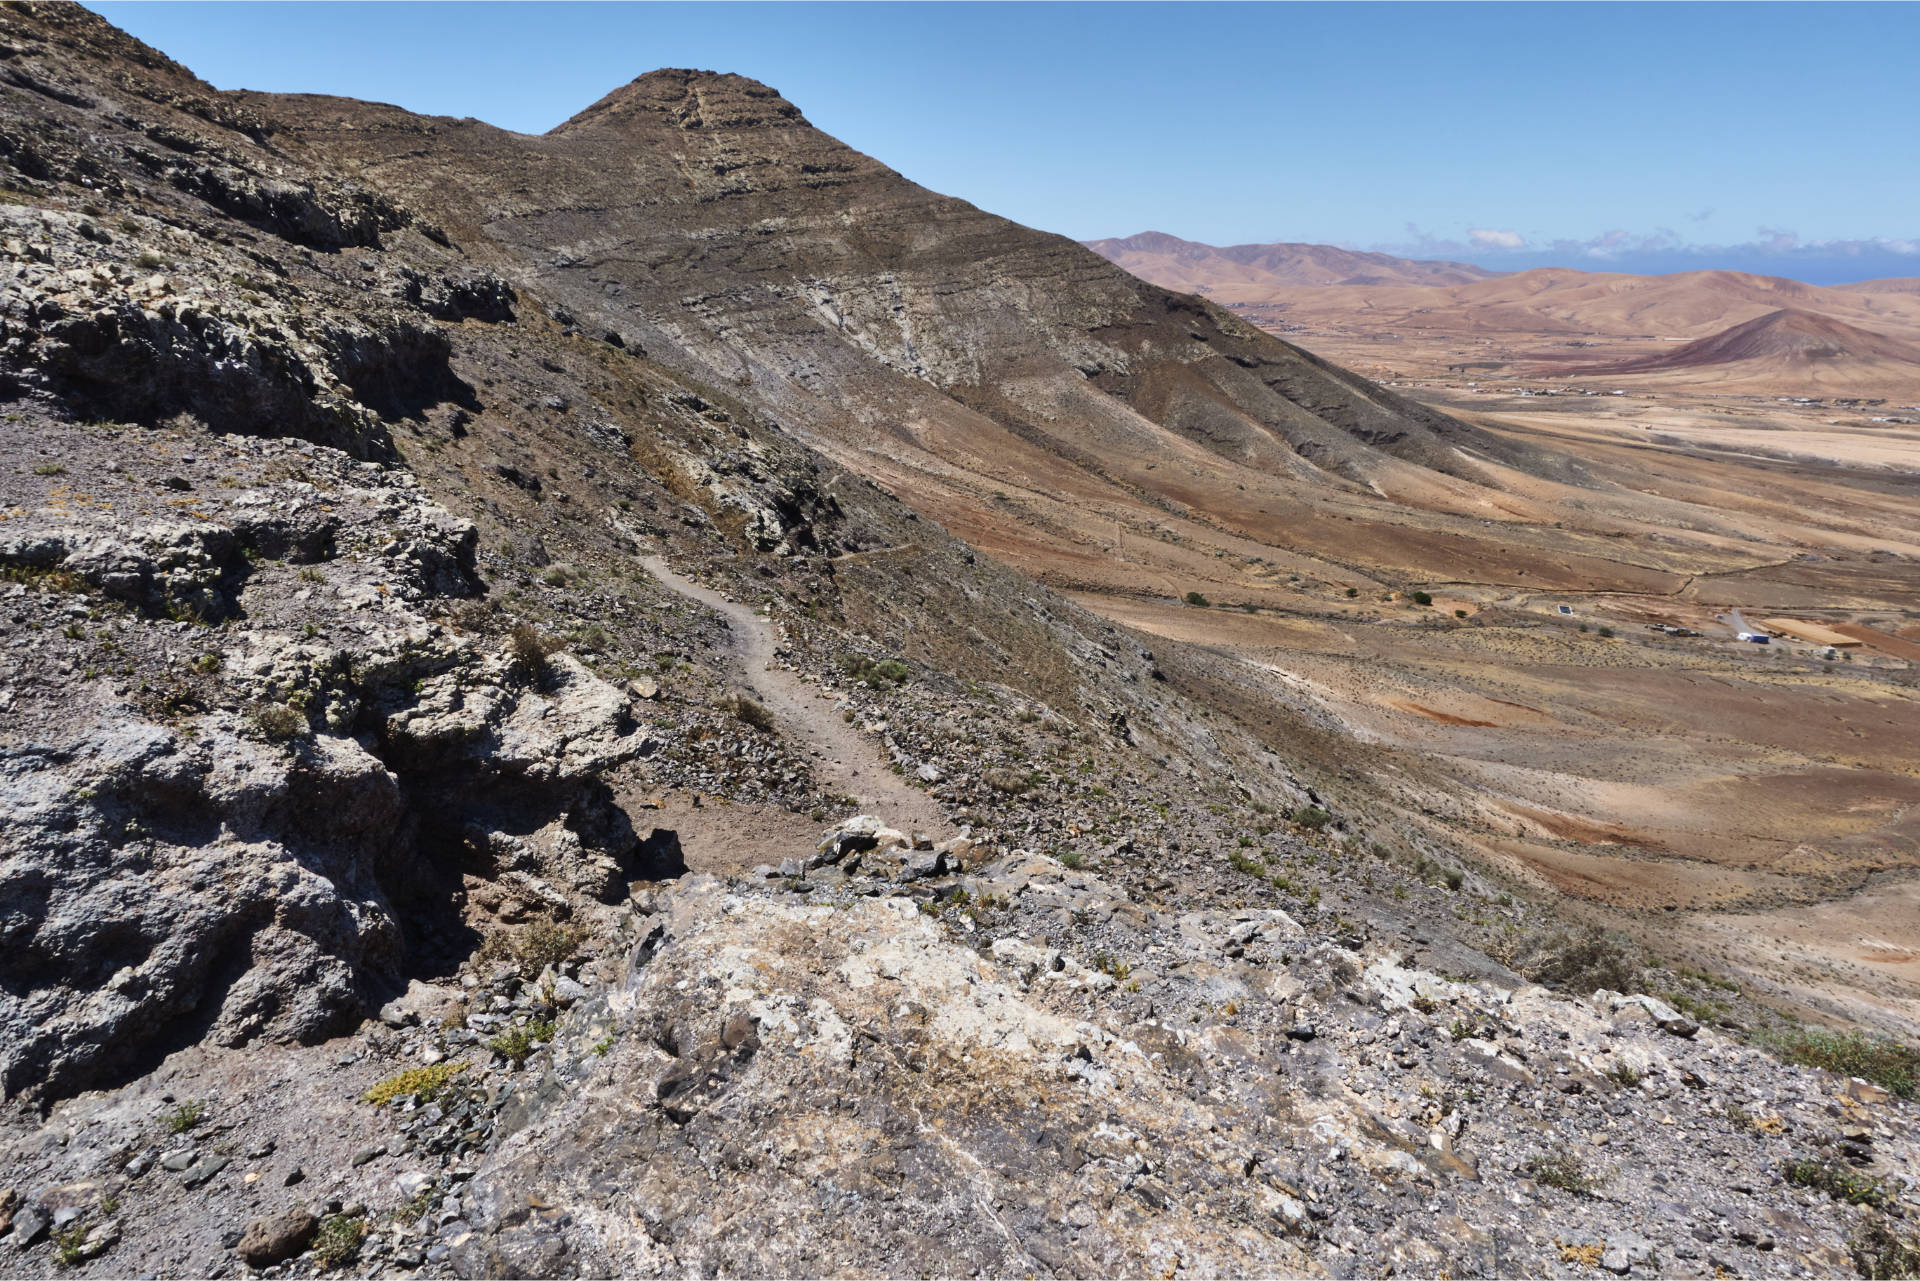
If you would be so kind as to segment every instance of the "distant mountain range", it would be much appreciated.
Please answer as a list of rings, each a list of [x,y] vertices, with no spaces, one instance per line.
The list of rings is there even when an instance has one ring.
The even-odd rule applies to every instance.
[[[1740,271],[1710,270],[1648,276],[1553,267],[1503,274],[1460,263],[1426,262],[1298,243],[1217,248],[1150,231],[1127,238],[1085,242],[1093,249],[1147,281],[1208,296],[1261,324],[1293,334],[1424,334],[1525,344],[1530,335],[1580,350],[1529,353],[1536,373],[1648,375],[1726,390],[1912,397],[1920,394],[1920,278],[1899,278],[1828,287]]]
[[[1464,263],[1414,260],[1323,245],[1284,243],[1216,247],[1149,230],[1133,236],[1083,242],[1088,247],[1136,275],[1165,287],[1200,293],[1221,302],[1258,301],[1265,288],[1302,285],[1458,285],[1491,278],[1502,274]]]

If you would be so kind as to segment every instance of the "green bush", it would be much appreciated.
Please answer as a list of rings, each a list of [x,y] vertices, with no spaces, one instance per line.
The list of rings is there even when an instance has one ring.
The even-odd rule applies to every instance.
[[[1789,1183],[1823,1192],[1834,1199],[1857,1205],[1880,1207],[1886,1204],[1889,1198],[1885,1185],[1879,1180],[1853,1171],[1840,1162],[1827,1158],[1806,1157],[1792,1161],[1784,1169],[1785,1176]]]
[[[369,1229],[363,1215],[333,1214],[322,1220],[311,1245],[314,1262],[319,1271],[329,1271],[352,1262],[358,1254],[360,1245]]]
[[[515,1027],[487,1041],[486,1048],[508,1061],[515,1070],[523,1066],[535,1047],[551,1040],[556,1032],[552,1022],[537,1020],[523,1027]]]
[[[1872,1037],[1858,1032],[1842,1033],[1803,1028],[1763,1038],[1781,1058],[1798,1065],[1814,1067],[1872,1082],[1903,1098],[1913,1098],[1920,1075],[1920,1051],[1888,1038]]]
[[[1187,604],[1199,607],[1206,607],[1210,605],[1208,598],[1196,590],[1187,592],[1184,599]]]
[[[549,966],[557,966],[575,955],[587,933],[577,925],[565,924],[542,918],[511,932],[499,932],[488,935],[475,954],[476,961],[485,964],[507,961],[515,964],[525,978],[534,978]]]
[[[455,1075],[466,1070],[467,1064],[443,1062],[404,1071],[377,1084],[366,1092],[363,1100],[378,1105],[384,1104],[404,1095],[416,1096],[421,1102],[430,1102],[443,1095]]]
[[[1425,591],[1415,591],[1410,594],[1410,599],[1416,604],[1420,606],[1431,606],[1433,598],[1431,594]]]
[[[1586,1170],[1571,1153],[1561,1152],[1551,1156],[1531,1158],[1526,1164],[1525,1173],[1535,1182],[1571,1193],[1583,1195],[1591,1193],[1598,1187],[1600,1180]]]
[[[1350,599],[1355,598],[1359,595],[1359,590],[1355,587],[1349,587],[1345,589],[1345,596]]]
[[[206,1116],[206,1105],[200,1100],[187,1100],[165,1113],[162,1119],[166,1130],[172,1134],[183,1134],[197,1126]]]
[[[912,677],[912,669],[896,659],[875,660],[861,655],[846,655],[841,658],[841,666],[849,676],[870,688],[878,690],[905,683]]]
[[[1312,831],[1321,831],[1332,821],[1332,816],[1326,811],[1314,805],[1299,806],[1291,812],[1290,819],[1294,824]]]

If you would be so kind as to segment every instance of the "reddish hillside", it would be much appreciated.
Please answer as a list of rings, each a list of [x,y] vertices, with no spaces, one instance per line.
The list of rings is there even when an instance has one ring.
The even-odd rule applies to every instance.
[[[1868,392],[1895,388],[1902,394],[1920,383],[1920,347],[1816,313],[1788,308],[1775,311],[1661,353],[1604,364],[1578,366],[1577,373],[1615,376],[1690,371],[1702,373],[1720,383],[1770,381],[1788,377],[1831,391],[1846,387]]]
[[[1084,242],[1088,247],[1146,281],[1231,303],[1263,300],[1267,292],[1276,287],[1338,285],[1449,286],[1489,279],[1500,274],[1472,265],[1454,262],[1413,260],[1377,253],[1351,251],[1332,246],[1294,243],[1257,244],[1217,247],[1151,231],[1128,237]]]

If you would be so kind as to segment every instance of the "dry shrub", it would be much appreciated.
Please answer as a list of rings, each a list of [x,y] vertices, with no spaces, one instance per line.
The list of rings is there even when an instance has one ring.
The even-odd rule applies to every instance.
[[[508,636],[507,649],[509,656],[536,678],[544,676],[548,669],[550,656],[563,647],[563,642],[556,638],[545,635],[531,625],[523,622],[513,627]]]
[[[1586,996],[1601,988],[1622,992],[1637,991],[1642,981],[1640,967],[1635,963],[1625,942],[1596,926],[1581,930],[1562,930],[1534,937],[1515,954],[1514,967],[1533,982]]]
[[[724,706],[740,721],[761,731],[772,732],[775,726],[774,718],[764,704],[745,692],[735,691],[725,697]]]

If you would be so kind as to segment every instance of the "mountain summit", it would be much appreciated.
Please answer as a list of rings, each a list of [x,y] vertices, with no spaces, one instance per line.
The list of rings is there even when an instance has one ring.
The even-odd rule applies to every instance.
[[[548,136],[563,136],[591,129],[621,128],[647,124],[665,124],[680,130],[725,130],[808,125],[799,110],[766,85],[736,74],[684,69],[662,69],[643,74],[552,129]]]

